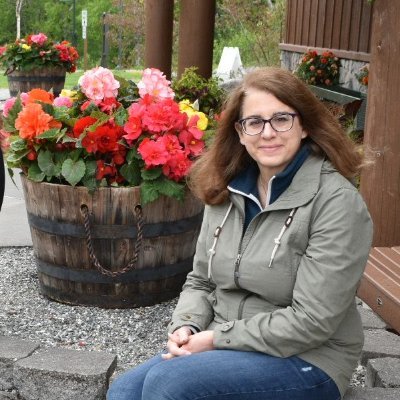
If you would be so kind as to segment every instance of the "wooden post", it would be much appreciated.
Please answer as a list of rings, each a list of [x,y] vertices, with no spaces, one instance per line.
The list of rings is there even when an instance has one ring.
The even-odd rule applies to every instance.
[[[366,129],[364,140],[366,149],[372,150],[374,157],[374,165],[364,171],[361,176],[361,192],[369,208],[374,224],[374,237],[373,246],[400,246],[400,122],[399,99],[400,76],[398,67],[400,56],[400,32],[399,28],[400,14],[400,2],[387,0],[375,0],[374,4],[371,46],[372,52],[369,81]]]
[[[203,77],[208,78],[212,76],[213,45],[216,4],[216,0],[180,0],[179,40],[178,73],[179,77],[184,72],[185,68],[194,66],[198,67],[198,71]]]
[[[172,51],[173,14],[174,0],[145,0],[145,66],[150,67],[157,68],[164,72],[169,80],[171,77]]]

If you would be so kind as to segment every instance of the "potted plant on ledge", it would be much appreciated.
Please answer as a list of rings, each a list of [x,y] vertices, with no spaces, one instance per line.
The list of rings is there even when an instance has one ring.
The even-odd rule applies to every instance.
[[[18,92],[27,92],[34,88],[41,88],[45,90],[53,90],[54,95],[58,96],[64,86],[65,80],[66,72],[75,72],[76,68],[76,62],[79,57],[77,50],[67,41],[63,41],[59,43],[51,40],[43,33],[37,33],[39,34],[29,35],[12,43],[0,47],[0,62],[5,70],[9,84],[10,96],[16,96]]]
[[[205,131],[214,123],[211,110],[207,116],[189,101],[174,101],[174,93],[164,75],[156,69],[145,69],[139,84],[114,77],[110,70],[99,67],[85,73],[82,77],[77,91],[64,91],[56,98],[50,93],[37,88],[5,102],[3,113],[4,130],[10,134],[10,144],[7,155],[8,167],[22,169],[22,179],[42,294],[61,302],[109,307],[133,307],[153,304],[177,296],[191,266],[204,206],[192,196],[185,183],[185,178],[193,161],[204,149]]]

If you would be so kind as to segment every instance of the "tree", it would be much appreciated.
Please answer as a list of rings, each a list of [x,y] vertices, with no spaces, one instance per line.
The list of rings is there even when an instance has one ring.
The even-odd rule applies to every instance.
[[[20,40],[21,34],[20,30],[21,8],[23,4],[23,0],[16,0],[16,11],[17,29],[17,33],[16,38]]]

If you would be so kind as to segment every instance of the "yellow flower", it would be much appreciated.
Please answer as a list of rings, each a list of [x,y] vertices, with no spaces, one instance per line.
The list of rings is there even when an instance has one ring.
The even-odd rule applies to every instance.
[[[208,119],[206,115],[202,112],[198,111],[198,101],[192,104],[189,100],[183,100],[179,102],[179,107],[181,112],[185,112],[188,116],[189,118],[196,114],[199,118],[197,122],[197,128],[204,131],[207,127],[208,123]]]
[[[26,44],[22,44],[21,46],[23,49],[28,51],[31,50],[31,46],[30,46]]]
[[[197,128],[204,131],[207,127],[208,123],[208,119],[206,115],[202,112],[195,112],[194,114],[199,116],[199,120],[197,122]]]
[[[64,97],[68,97],[72,100],[77,100],[78,96],[77,95],[77,91],[65,89],[63,89],[60,94],[60,96]]]
[[[183,100],[179,102],[179,108],[181,112],[194,111],[194,110],[189,100]]]

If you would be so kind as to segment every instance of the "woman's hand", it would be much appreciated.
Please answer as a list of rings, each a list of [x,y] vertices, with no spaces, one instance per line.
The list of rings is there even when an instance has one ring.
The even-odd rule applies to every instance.
[[[189,342],[189,337],[193,335],[191,330],[188,326],[183,326],[175,331],[171,334],[168,334],[169,338],[167,345],[168,353],[161,356],[165,359],[170,359],[177,356],[187,355],[192,354],[187,350],[181,347]]]
[[[177,356],[189,355],[193,353],[201,352],[215,349],[214,348],[213,341],[214,331],[204,331],[194,334],[192,332],[188,327],[181,327],[172,334],[169,334],[169,339],[167,345],[168,353],[161,356],[165,359],[170,359]]]
[[[213,342],[214,332],[210,330],[211,331],[203,331],[195,334],[191,336],[186,344],[182,345],[181,349],[189,351],[191,353],[195,353],[213,350],[214,348]]]

